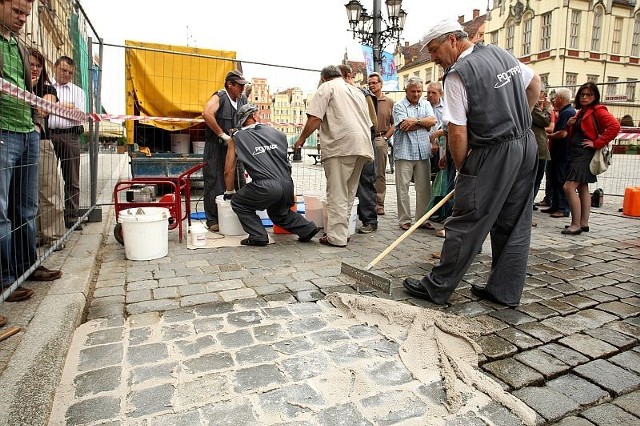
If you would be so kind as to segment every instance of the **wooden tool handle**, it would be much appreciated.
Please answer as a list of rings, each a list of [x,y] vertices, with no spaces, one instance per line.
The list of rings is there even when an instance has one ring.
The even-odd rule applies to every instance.
[[[371,269],[391,251],[405,239],[410,235],[421,225],[427,220],[450,199],[451,199],[454,194],[454,190],[452,190],[430,210],[424,215],[419,219],[407,230],[399,237],[388,247],[381,253],[368,265],[366,269],[367,271]]]
[[[0,341],[2,341],[21,331],[21,329],[22,328],[13,326],[1,331],[0,334]]]

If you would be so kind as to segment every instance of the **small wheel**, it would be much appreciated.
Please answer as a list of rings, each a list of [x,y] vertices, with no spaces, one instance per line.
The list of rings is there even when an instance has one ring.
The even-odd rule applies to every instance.
[[[124,240],[123,236],[122,225],[121,223],[117,223],[114,227],[114,237],[118,243],[119,242],[122,245],[124,245]]]

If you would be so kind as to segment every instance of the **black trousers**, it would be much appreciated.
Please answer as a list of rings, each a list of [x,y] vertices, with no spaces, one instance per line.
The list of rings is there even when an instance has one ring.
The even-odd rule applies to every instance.
[[[264,242],[268,241],[268,234],[255,210],[266,210],[272,222],[288,231],[301,237],[307,236],[316,229],[316,225],[290,209],[294,202],[294,190],[293,181],[267,180],[252,181],[238,191],[231,200],[231,208],[237,215],[244,231],[249,234],[249,238],[253,241]]]
[[[376,227],[378,223],[377,219],[376,202],[377,193],[375,188],[375,184],[377,177],[375,165],[375,161],[367,162],[362,170],[360,177],[356,195],[358,198],[359,202],[357,210],[359,219],[362,221],[363,225],[372,225]]]

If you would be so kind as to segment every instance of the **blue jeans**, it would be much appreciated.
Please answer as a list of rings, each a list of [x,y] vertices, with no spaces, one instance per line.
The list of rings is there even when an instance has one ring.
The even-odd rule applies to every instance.
[[[0,264],[1,268],[0,277],[3,287],[12,283],[26,271],[37,260],[36,247],[35,222],[38,206],[38,174],[39,136],[37,132],[19,133],[0,130],[0,202]]]

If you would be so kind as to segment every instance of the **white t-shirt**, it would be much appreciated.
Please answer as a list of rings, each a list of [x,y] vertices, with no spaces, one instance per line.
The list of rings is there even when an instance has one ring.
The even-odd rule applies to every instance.
[[[458,73],[454,71],[446,76],[444,88],[444,97],[446,100],[444,107],[443,122],[463,126],[467,124],[468,102],[466,89]],[[523,78],[523,88],[526,89],[534,76],[534,70],[519,61],[518,62],[521,69]],[[458,60],[471,54],[473,50],[473,46],[460,53]]]

